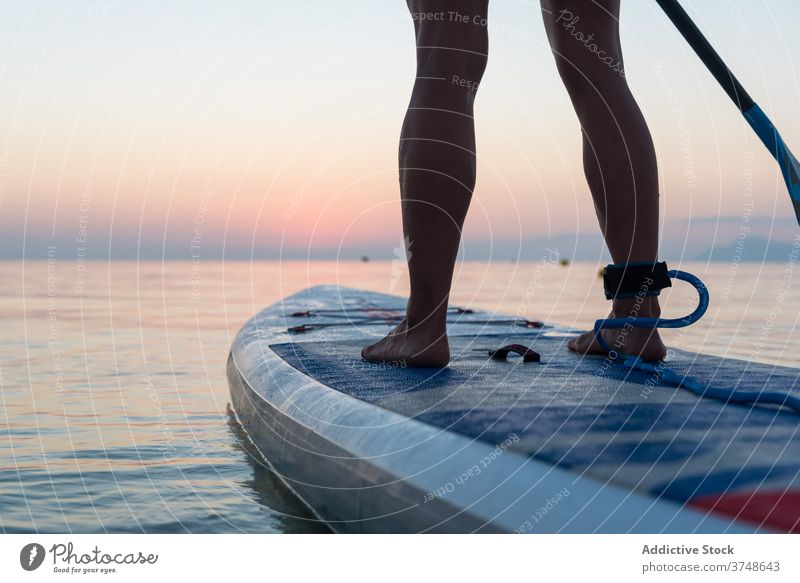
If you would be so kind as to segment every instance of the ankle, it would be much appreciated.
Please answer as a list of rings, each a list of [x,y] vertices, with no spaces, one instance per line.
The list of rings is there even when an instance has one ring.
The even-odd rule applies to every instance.
[[[637,317],[661,317],[661,309],[657,296],[646,296],[642,297],[638,297],[619,299],[614,299],[612,310],[616,318]]]
[[[448,307],[446,301],[442,302],[437,305],[428,305],[419,303],[412,300],[408,304],[406,312],[406,318],[409,328],[418,328],[427,330],[434,329],[440,330],[445,328]]]
[[[406,316],[406,321],[408,329],[410,330],[430,332],[437,332],[444,331],[446,327],[446,320],[434,314],[417,314],[409,312]]]

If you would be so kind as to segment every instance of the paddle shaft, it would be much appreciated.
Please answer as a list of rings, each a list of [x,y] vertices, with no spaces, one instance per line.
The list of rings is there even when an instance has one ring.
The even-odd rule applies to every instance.
[[[659,5],[735,104],[743,113],[751,108],[754,104],[753,100],[733,74],[719,55],[686,12],[677,0],[655,0]]]
[[[765,114],[749,95],[677,0],[656,0],[656,1],[742,113],[759,138],[778,163],[788,190],[798,224],[800,226],[800,163],[791,152],[775,127]]]

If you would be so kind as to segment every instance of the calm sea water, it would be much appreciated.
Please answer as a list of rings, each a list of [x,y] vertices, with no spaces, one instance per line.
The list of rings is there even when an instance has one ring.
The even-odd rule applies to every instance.
[[[396,262],[284,262],[228,263],[90,262],[83,264],[56,257],[51,261],[0,263],[0,390],[0,528],[4,532],[326,532],[284,487],[247,443],[227,410],[229,396],[225,373],[226,354],[233,335],[253,313],[293,292],[322,282],[406,294],[404,266]],[[689,330],[665,332],[668,344],[691,350],[800,367],[800,336],[797,332],[800,300],[799,271],[791,264],[683,264],[683,268],[704,278],[712,294],[712,306],[704,320]],[[558,265],[544,260],[538,263],[465,263],[459,267],[452,302],[585,328],[607,310],[595,264]],[[665,293],[665,316],[688,314],[694,299],[691,290],[678,287]]]

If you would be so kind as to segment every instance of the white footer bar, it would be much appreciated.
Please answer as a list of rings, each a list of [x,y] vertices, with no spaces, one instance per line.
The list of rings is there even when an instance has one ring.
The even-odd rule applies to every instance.
[[[790,535],[398,535],[367,536],[299,535],[4,535],[0,537],[0,581],[162,581],[179,582],[192,575],[202,580],[290,582],[297,581],[386,583],[391,582],[545,581],[572,580],[617,582],[659,580],[679,576],[708,581],[800,581],[800,555],[797,537]]]

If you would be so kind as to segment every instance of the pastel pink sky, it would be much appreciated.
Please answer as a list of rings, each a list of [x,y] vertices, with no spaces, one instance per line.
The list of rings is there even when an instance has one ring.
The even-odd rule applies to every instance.
[[[396,159],[398,134],[414,75],[413,27],[402,0],[335,2],[192,2],[150,3],[95,0],[53,5],[14,0],[3,5],[0,32],[0,222],[3,245],[40,247],[49,240],[72,241],[82,220],[89,236],[125,249],[188,241],[197,228],[205,244],[263,248],[368,245],[400,239]],[[476,106],[480,176],[465,236],[472,239],[537,237],[554,233],[597,232],[592,204],[581,171],[579,129],[546,44],[537,2],[509,0],[490,3],[491,56]],[[660,160],[664,218],[741,216],[751,202],[754,216],[791,217],[791,210],[776,166],[724,95],[652,1],[623,0],[622,27],[628,77],[652,128]],[[795,66],[800,56],[800,1],[683,2],[795,151],[800,150],[800,84]]]

